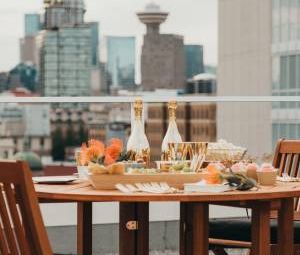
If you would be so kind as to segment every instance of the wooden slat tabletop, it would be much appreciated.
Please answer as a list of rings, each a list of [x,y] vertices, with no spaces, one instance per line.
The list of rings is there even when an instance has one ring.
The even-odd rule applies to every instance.
[[[87,182],[78,182],[78,183],[63,185],[46,185],[36,184],[35,187],[37,194],[40,199],[58,200],[65,201],[94,202],[139,202],[162,201],[199,202],[227,201],[256,200],[265,200],[281,198],[296,197],[300,197],[300,183],[295,182],[291,183],[284,183],[278,182],[276,186],[262,186],[259,190],[243,191],[233,191],[221,193],[187,193],[165,194],[134,193],[128,194],[113,190],[112,191],[96,190]]]

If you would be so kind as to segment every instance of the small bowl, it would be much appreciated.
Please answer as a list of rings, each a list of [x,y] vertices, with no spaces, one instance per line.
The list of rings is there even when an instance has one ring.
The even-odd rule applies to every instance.
[[[78,175],[80,179],[87,180],[88,178],[87,179],[88,174],[89,170],[88,172],[88,167],[86,166],[77,166]]]
[[[279,171],[276,169],[272,171],[257,171],[258,182],[260,185],[267,186],[272,186],[276,184],[277,172]]]
[[[183,161],[155,161],[157,169],[158,169],[162,172],[169,172],[171,167],[177,164],[185,164],[190,165],[191,161],[187,160]]]
[[[173,162],[171,161],[155,161],[157,169],[159,169],[163,172],[169,172],[170,169],[173,164]]]
[[[255,180],[256,181],[258,181],[258,176],[257,172],[259,171],[252,169],[248,169],[247,172],[246,176]]]

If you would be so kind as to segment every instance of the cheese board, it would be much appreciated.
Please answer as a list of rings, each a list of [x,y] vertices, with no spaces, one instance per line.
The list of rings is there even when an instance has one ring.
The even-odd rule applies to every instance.
[[[95,189],[102,190],[115,190],[117,184],[127,184],[144,183],[159,182],[157,183],[165,182],[171,187],[179,189],[183,189],[185,183],[194,183],[198,182],[202,180],[205,174],[203,173],[197,173],[192,172],[188,173],[170,173],[136,174],[126,173],[121,175],[99,174],[88,174],[88,178],[91,184]]]

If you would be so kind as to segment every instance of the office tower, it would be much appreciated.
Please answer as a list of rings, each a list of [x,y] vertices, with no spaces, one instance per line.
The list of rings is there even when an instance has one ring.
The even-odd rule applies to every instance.
[[[6,72],[0,72],[0,92],[5,91],[3,90],[7,90],[8,84],[8,73]]]
[[[37,66],[39,59],[38,49],[36,43],[36,37],[34,36],[25,36],[25,37],[20,39],[20,62],[22,63],[26,63],[28,62],[33,64]]]
[[[41,23],[41,19],[40,14],[32,13],[34,14],[25,14],[25,37],[28,36],[35,36],[41,29],[42,28]]]
[[[185,52],[186,70],[186,79],[190,79],[194,76],[198,74],[206,72],[204,70],[203,51],[203,46],[201,45],[185,45],[184,48]]]
[[[83,24],[84,22],[85,5],[83,0],[44,0],[45,10],[45,29],[52,29],[59,28],[62,26],[68,26],[72,27]]]
[[[231,0],[219,0],[219,30],[218,35],[219,39],[218,48],[218,96],[270,96],[271,92],[271,32],[270,28],[271,20],[271,0],[245,0],[241,1]],[[259,155],[271,152],[271,105],[268,103],[218,103],[218,109],[217,130],[218,138],[223,138],[231,142],[247,147],[250,154]]]
[[[91,32],[91,36],[92,58],[92,62],[91,62],[93,66],[99,66],[99,60],[100,62],[99,55],[99,23],[97,22],[88,22],[90,23],[86,23],[90,26]]]
[[[147,31],[144,37],[144,40],[142,48],[141,65],[141,72],[142,86],[144,90],[153,90],[157,88],[160,89],[164,88],[167,89],[183,89],[185,82],[185,62],[183,36],[168,34],[160,34],[159,30],[161,23],[165,22],[169,13],[161,11],[159,6],[153,3],[149,3],[146,7],[144,11],[136,13],[141,22],[146,25]]]
[[[46,23],[46,30],[40,32],[37,40],[40,54],[40,61],[39,65],[41,90],[43,96],[91,96],[92,48],[91,27],[83,21],[83,15],[85,11],[83,1],[77,0],[72,0],[56,1],[45,1],[46,7],[45,21]]]
[[[135,56],[136,50],[135,37],[107,36],[107,61],[108,83],[108,88],[110,89],[114,88],[119,89],[133,89],[135,86],[135,61],[136,57]]]
[[[23,63],[29,62],[35,65],[39,64],[38,63],[38,54],[35,37],[39,32],[42,29],[41,18],[40,14],[25,14],[24,19],[24,37],[20,39],[20,62]]]
[[[300,78],[299,74],[300,62],[299,44],[300,40],[300,29],[299,18],[300,6],[298,1],[287,0],[286,1],[272,0],[272,27],[271,31],[273,36],[272,41],[272,95],[275,96],[300,96]],[[275,145],[277,139],[282,137],[289,139],[299,139],[300,135],[300,121],[299,112],[300,102],[279,102],[277,103],[273,103],[272,112],[273,145]]]

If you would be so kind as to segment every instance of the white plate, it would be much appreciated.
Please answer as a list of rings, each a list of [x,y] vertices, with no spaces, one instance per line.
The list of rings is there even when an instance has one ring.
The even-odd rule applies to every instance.
[[[34,183],[41,184],[64,184],[72,182],[79,179],[75,176],[43,176],[41,177],[34,177],[32,178]]]

